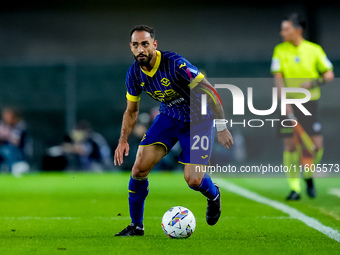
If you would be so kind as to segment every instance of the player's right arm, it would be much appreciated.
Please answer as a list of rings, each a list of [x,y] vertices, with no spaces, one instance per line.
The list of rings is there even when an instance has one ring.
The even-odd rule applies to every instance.
[[[123,155],[128,156],[130,147],[129,148],[128,139],[134,128],[137,121],[139,110],[139,101],[135,102],[128,99],[127,100],[127,107],[124,113],[123,118],[121,132],[118,145],[115,151],[114,160],[114,164],[120,166],[123,162]]]
[[[274,49],[273,55],[272,58],[271,66],[270,70],[274,77],[274,83],[277,88],[277,89],[279,100],[281,100],[281,90],[284,86],[285,88],[284,77],[281,62],[281,58],[279,52],[280,52],[279,47],[280,46],[276,46]],[[286,116],[291,116],[289,115],[293,114],[293,107],[289,104],[287,104],[286,107]]]
[[[284,86],[284,78],[282,73],[281,72],[277,72],[275,73],[274,74],[274,83],[277,88],[279,100],[281,100],[281,90]],[[290,115],[294,114],[293,109],[293,107],[289,104],[287,104],[286,107],[286,116],[290,116]]]

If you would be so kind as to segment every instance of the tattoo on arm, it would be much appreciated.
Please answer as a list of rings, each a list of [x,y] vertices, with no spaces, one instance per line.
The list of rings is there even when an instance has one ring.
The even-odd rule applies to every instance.
[[[225,116],[222,103],[220,98],[217,92],[213,86],[204,78],[194,89],[197,89],[198,92],[202,94],[206,94],[209,106],[214,115],[215,119],[225,119]]]

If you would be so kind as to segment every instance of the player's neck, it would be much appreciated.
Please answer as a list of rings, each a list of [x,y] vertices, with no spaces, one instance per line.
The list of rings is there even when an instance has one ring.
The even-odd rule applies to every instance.
[[[155,50],[153,53],[153,56],[149,64],[150,65],[140,67],[145,71],[146,71],[150,72],[153,68],[155,65],[157,58],[157,53]]]
[[[292,44],[296,47],[298,47],[301,43],[303,41],[303,37],[297,37],[296,39],[291,41]]]

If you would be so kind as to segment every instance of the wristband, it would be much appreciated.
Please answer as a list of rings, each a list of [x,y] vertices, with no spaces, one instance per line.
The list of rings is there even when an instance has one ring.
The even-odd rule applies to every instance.
[[[216,120],[215,127],[216,125],[216,130],[219,132],[224,130],[228,128],[227,127],[225,121],[225,120],[220,121]]]

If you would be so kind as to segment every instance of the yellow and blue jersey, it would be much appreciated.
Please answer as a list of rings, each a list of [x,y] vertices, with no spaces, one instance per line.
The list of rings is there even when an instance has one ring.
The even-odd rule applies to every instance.
[[[154,66],[150,72],[146,71],[141,68],[136,61],[132,64],[127,73],[126,80],[127,92],[126,96],[128,100],[135,102],[139,102],[142,91],[144,91],[155,100],[160,101],[160,113],[164,114],[172,118],[185,122],[189,122],[195,120],[211,118],[213,117],[212,113],[208,107],[208,115],[201,115],[201,105],[200,94],[192,90],[205,77],[198,69],[187,60],[176,53],[167,51],[157,51],[157,58]]]

